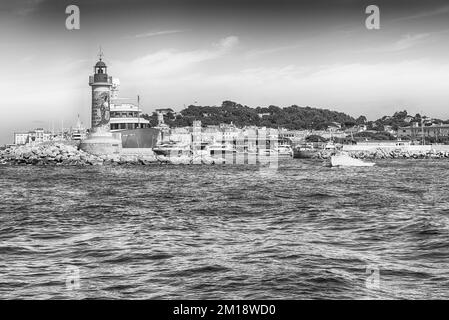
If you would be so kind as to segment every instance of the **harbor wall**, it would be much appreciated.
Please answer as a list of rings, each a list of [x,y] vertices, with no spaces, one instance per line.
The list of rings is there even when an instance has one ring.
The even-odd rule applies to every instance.
[[[403,152],[433,152],[431,151],[438,152],[449,152],[449,145],[391,145],[385,144],[387,145],[381,144],[358,144],[356,145],[344,145],[342,150],[347,152],[368,151],[374,151],[380,149],[387,151],[399,150]]]
[[[347,148],[343,148],[343,151],[346,151],[351,157],[361,159],[445,159],[449,158],[449,149],[445,146],[405,146],[401,147],[394,147],[372,148],[365,149]],[[324,159],[330,155],[324,153],[318,156]]]
[[[388,151],[394,150],[398,150],[414,152],[427,152],[431,150],[432,150],[432,146],[428,145],[423,146],[421,145],[407,145],[401,146],[393,145],[371,144],[373,145],[367,144],[365,145],[344,145],[342,150],[345,151],[351,152],[352,151],[373,151],[377,149],[390,150]]]

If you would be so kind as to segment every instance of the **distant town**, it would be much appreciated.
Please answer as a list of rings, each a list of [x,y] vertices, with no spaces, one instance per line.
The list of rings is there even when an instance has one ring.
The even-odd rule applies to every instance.
[[[224,101],[221,106],[201,106],[191,105],[179,112],[169,108],[156,109],[152,114],[145,114],[139,105],[130,101],[118,103],[118,85],[114,84],[112,91],[110,109],[110,124],[111,132],[120,132],[126,130],[141,128],[152,128],[160,130],[161,134],[160,139],[178,141],[188,141],[193,125],[201,127],[201,131],[205,136],[219,133],[230,136],[237,136],[254,129],[275,131],[279,137],[287,139],[292,146],[307,142],[325,142],[331,140],[337,143],[346,144],[354,144],[362,142],[375,142],[408,141],[412,144],[449,144],[449,122],[420,115],[410,115],[405,111],[396,112],[391,116],[385,116],[375,121],[369,121],[363,116],[355,118],[343,113],[323,109],[293,106],[281,108],[275,106],[251,108],[231,101]],[[51,129],[37,128],[24,132],[15,132],[13,143],[6,146],[43,143],[49,141],[65,141],[69,140],[80,141],[86,138],[90,130],[78,119],[75,125],[68,128],[62,128],[57,131]]]
[[[267,130],[272,135],[276,135],[284,145],[293,147],[306,143],[325,143],[329,141],[341,144],[352,144],[372,142],[382,145],[382,142],[405,141],[410,144],[449,144],[449,120],[434,119],[420,114],[409,115],[407,111],[399,111],[390,116],[386,116],[374,121],[369,121],[363,115],[356,118],[341,112],[309,107],[291,106],[282,108],[274,106],[252,108],[232,101],[224,101],[221,106],[205,106],[191,105],[178,112],[170,108],[158,108],[151,114],[143,113],[139,96],[136,103],[128,99],[119,98],[120,81],[116,78],[111,78],[109,122],[110,130],[118,138],[123,140],[130,136],[129,130],[140,129],[158,129],[157,143],[166,141],[179,142],[190,142],[192,130],[199,130],[204,141],[212,141],[223,139],[230,140]],[[50,141],[71,141],[80,142],[88,136],[89,128],[82,124],[79,115],[75,126],[67,128],[61,127],[60,132],[53,129],[36,128],[25,132],[15,132],[13,143],[5,146],[6,147],[29,144],[38,144]],[[153,139],[154,133],[142,139]],[[148,144],[154,146],[155,140]]]

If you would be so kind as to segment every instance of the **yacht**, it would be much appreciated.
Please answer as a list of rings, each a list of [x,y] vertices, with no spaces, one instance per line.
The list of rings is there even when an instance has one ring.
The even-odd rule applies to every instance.
[[[158,144],[153,148],[152,149],[153,151],[156,155],[170,157],[190,156],[192,155],[192,151],[190,145],[184,144],[180,144],[176,142],[172,141],[168,141],[170,142]]]

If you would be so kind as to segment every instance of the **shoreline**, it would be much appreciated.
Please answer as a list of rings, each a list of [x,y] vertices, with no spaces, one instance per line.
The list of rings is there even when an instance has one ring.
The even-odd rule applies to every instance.
[[[157,156],[150,150],[138,150],[126,149],[122,154],[117,154],[97,156],[78,149],[77,145],[60,143],[46,144],[32,146],[28,145],[12,147],[0,151],[0,165],[12,165],[73,166],[108,165],[112,166],[129,165],[159,165],[164,164],[168,165],[223,164],[225,160],[209,156],[181,157],[169,158],[162,156]],[[433,149],[424,150],[420,149],[411,150],[405,149],[377,148],[368,150],[350,150],[344,151],[352,157],[356,159],[378,160],[389,159],[425,159],[442,160],[449,159],[449,151],[440,151]],[[313,159],[328,159],[332,153],[324,151],[316,154]]]
[[[342,150],[350,156],[356,159],[364,160],[364,159],[368,160],[399,159],[429,159],[440,160],[449,159],[449,151],[439,151],[434,149],[424,150],[393,149],[389,148],[378,148],[370,150],[354,150],[348,151]],[[331,153],[327,151],[322,152],[318,152],[314,158],[321,159],[327,159],[331,157]]]
[[[108,165],[114,166],[123,165],[159,165],[163,164],[167,165],[174,164],[172,165],[209,164],[221,164],[223,160],[199,155],[192,157],[169,158],[162,156],[157,156],[150,150],[143,151],[140,149],[136,150],[128,149],[119,154],[103,155],[97,156],[78,149],[78,146],[72,144],[54,143],[55,144],[27,145],[12,147],[0,151],[0,165],[21,165],[64,166],[75,166]]]

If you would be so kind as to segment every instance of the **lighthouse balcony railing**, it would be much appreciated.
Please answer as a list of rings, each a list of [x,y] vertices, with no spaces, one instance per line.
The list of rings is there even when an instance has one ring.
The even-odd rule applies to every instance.
[[[98,83],[107,83],[112,84],[112,77],[110,77],[106,74],[96,74],[92,76],[89,76],[89,84]]]

